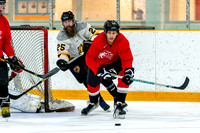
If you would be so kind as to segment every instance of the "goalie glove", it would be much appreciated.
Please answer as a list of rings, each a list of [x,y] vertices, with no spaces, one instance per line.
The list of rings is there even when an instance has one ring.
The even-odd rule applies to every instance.
[[[56,63],[59,68],[63,71],[65,71],[69,69],[69,64],[67,63],[68,62],[62,59],[59,59]]]
[[[127,85],[133,84],[131,83],[134,82],[130,79],[134,77],[134,68],[130,67],[132,68],[126,68],[124,71],[125,75],[122,79],[123,82]]]
[[[14,65],[10,65],[11,69],[16,72],[19,73],[23,72],[22,71],[21,67],[22,68],[26,67],[22,64],[24,63],[17,57],[15,56],[14,55],[12,59],[8,58],[8,61]]]
[[[104,80],[111,81],[112,80],[112,76],[110,75],[110,71],[109,73],[105,68],[100,67],[97,72],[97,77],[99,77],[103,79]]]

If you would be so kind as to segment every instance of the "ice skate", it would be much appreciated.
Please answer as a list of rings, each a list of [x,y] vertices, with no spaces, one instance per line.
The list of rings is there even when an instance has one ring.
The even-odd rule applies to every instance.
[[[116,120],[116,118],[119,119],[124,119],[126,114],[125,107],[126,109],[127,105],[126,103],[117,102],[114,106],[114,111],[113,116]]]
[[[2,102],[1,107],[1,114],[3,118],[9,118],[10,116],[10,102]]]
[[[92,111],[98,107],[100,105],[97,103],[98,104],[90,103],[89,102],[88,106],[81,111],[81,115],[87,115]]]
[[[110,104],[109,106],[105,101],[101,101],[103,102],[99,102],[101,103],[99,104],[102,109],[107,112],[111,112],[110,108]]]
[[[110,104],[109,106],[105,101],[101,101],[99,104],[102,109],[107,112],[111,112],[110,108]],[[87,103],[87,105],[91,102],[88,100]]]

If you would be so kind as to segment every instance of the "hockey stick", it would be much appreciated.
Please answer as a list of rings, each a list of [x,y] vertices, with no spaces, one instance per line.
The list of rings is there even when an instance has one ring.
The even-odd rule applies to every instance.
[[[57,73],[60,69],[57,67],[51,70],[51,71],[47,73],[47,75],[45,79],[43,79],[36,84],[31,87],[22,93],[18,95],[14,95],[10,94],[9,95],[10,98],[15,100],[19,98],[27,93],[31,90],[36,87],[40,84],[47,80],[48,78]]]
[[[183,90],[188,86],[189,82],[189,78],[187,76],[183,84],[180,86],[167,85],[153,82],[143,80],[132,78],[131,77],[131,81],[139,82],[144,83],[155,85],[161,86],[169,88],[180,89],[178,90]],[[116,75],[112,73],[111,72],[111,76],[118,78],[123,78],[123,76]]]
[[[15,100],[21,97],[27,93],[31,90],[36,87],[40,84],[48,79],[48,78],[44,79],[43,79],[40,81],[35,85],[34,85],[22,93],[18,95],[14,95],[10,94],[9,95],[10,98]]]
[[[42,76],[46,77],[44,78],[36,84],[31,87],[19,95],[15,95],[9,94],[10,98],[15,100],[16,99],[17,99],[24,95],[34,88],[36,87],[43,82],[53,75],[57,73],[60,69],[57,67],[53,69],[49,72]],[[79,55],[79,56],[72,59],[67,63],[69,64],[71,63],[80,57],[84,55]]]
[[[19,67],[23,70],[29,73],[41,78],[44,79],[49,77],[53,75],[51,74],[54,74],[54,71],[57,73],[56,71],[59,71],[56,69],[60,69],[59,68],[55,68],[49,72],[45,74],[41,75],[27,69],[23,68],[18,65],[14,64],[10,62],[6,59],[4,59],[0,58],[0,61],[5,62],[11,65],[14,65]]]
[[[84,55],[85,54],[82,54],[78,56],[74,58],[73,58],[69,61],[66,63],[69,64],[73,62],[79,58],[80,57]]]

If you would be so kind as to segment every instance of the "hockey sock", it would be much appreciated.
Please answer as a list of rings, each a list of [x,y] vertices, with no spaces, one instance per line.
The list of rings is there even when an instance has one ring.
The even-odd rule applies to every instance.
[[[3,99],[6,97],[8,97],[8,87],[5,85],[0,85],[0,99],[4,98]]]
[[[5,85],[0,85],[0,106],[3,101],[8,101],[9,103],[8,92],[8,87]]]
[[[112,82],[114,81],[109,82],[111,81],[104,81],[106,80],[102,81],[102,83],[107,89],[110,94],[114,97],[116,97],[117,89],[116,85]]]
[[[98,103],[100,94],[99,94],[95,96],[90,96],[89,94],[90,102],[92,103],[96,103],[94,104]]]
[[[100,103],[104,101],[105,102],[100,93],[99,96],[99,101]],[[87,83],[85,82],[83,82],[84,85],[87,89]],[[91,100],[91,97],[90,98]],[[93,98],[92,97],[92,99],[93,99]]]
[[[125,100],[127,93],[121,93],[117,92],[116,97],[114,100],[114,104],[115,103],[118,101],[123,102],[121,103],[125,103]]]

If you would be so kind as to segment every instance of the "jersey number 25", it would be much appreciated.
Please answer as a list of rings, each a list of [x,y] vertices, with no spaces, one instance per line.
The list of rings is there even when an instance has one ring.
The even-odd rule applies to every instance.
[[[57,44],[57,51],[64,51],[65,49],[65,44]]]

